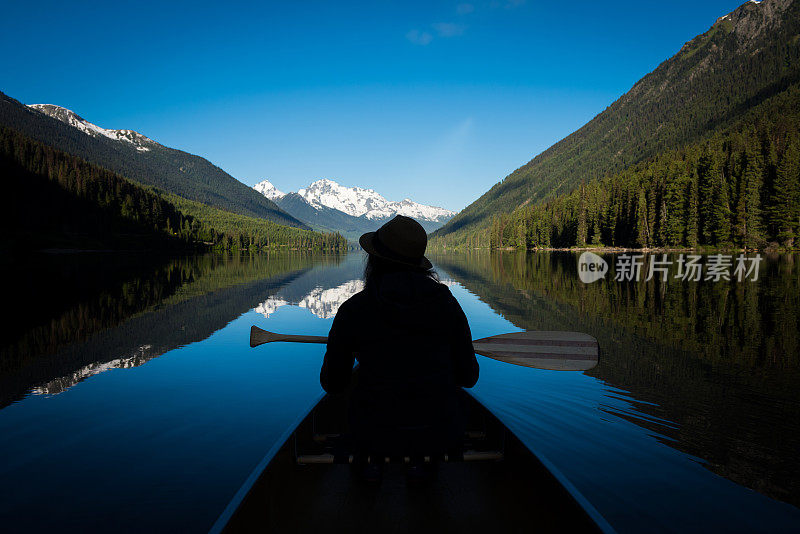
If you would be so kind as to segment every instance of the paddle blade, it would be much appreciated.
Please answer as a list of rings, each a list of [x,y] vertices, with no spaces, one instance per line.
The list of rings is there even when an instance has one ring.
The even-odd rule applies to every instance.
[[[273,341],[273,333],[262,329],[258,327],[253,325],[250,332],[250,347],[255,347],[260,345],[266,343]]]
[[[599,359],[599,346],[597,340],[588,334],[573,332],[551,331],[526,331],[487,337],[473,342],[476,353],[499,361],[522,366],[551,370],[585,371],[597,366]]]

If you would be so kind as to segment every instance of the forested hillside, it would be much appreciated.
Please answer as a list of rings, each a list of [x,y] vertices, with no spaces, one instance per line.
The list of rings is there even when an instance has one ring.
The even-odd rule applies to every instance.
[[[730,14],[720,18],[708,31],[685,44],[680,51],[638,82],[624,95],[582,128],[554,145],[496,185],[434,234],[433,245],[451,247],[479,243],[484,246],[489,244],[489,229],[494,215],[539,203],[570,192],[581,184],[591,184],[594,180],[618,173],[634,165],[707,137],[710,133],[735,123],[749,110],[800,81],[800,0],[765,0],[759,3],[747,2]]]
[[[9,128],[0,126],[0,173],[3,190],[0,218],[5,229],[2,240],[4,245],[19,248],[65,247],[88,248],[179,248],[213,246],[226,249],[286,246],[322,249],[336,249],[346,246],[346,240],[338,235],[323,234],[277,224],[270,221],[226,212],[140,185],[112,172],[34,140]]]
[[[800,83],[752,109],[736,124],[715,133],[705,140],[664,154],[609,177],[582,185],[572,192],[533,206],[526,206],[494,218],[488,238],[492,247],[570,247],[574,246],[671,247],[695,247],[699,246],[763,248],[770,243],[790,247],[795,245],[800,229]]]
[[[131,143],[88,135],[82,131],[61,121],[35,110],[0,92],[0,126],[9,127],[33,139],[120,174],[139,183],[153,186],[165,191],[228,211],[252,217],[264,218],[277,223],[307,229],[311,228],[282,210],[272,202],[201,157],[157,144],[147,151],[138,151]]]
[[[165,198],[176,206],[181,212],[189,215],[225,235],[222,242],[225,248],[241,248],[287,246],[291,248],[321,250],[347,250],[347,239],[340,234],[332,231],[310,231],[277,224],[257,218],[244,216],[226,211],[175,195],[165,194]]]

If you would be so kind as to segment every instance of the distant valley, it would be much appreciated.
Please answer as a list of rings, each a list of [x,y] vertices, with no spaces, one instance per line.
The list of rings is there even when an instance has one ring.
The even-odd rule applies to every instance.
[[[193,249],[256,250],[282,247],[333,250],[346,246],[344,238],[333,233],[320,233],[280,208],[276,204],[202,157],[165,146],[135,131],[106,129],[90,122],[69,109],[52,104],[24,104],[0,92],[0,172],[6,194],[0,203],[0,222],[12,230],[2,236],[2,245],[9,248],[108,249]]]
[[[152,246],[153,241],[143,235],[155,229],[157,242],[165,235],[177,236],[185,242],[204,242],[227,248],[242,248],[289,245],[301,248],[340,247],[337,240],[355,242],[362,233],[375,230],[398,213],[418,220],[428,232],[436,231],[456,214],[452,211],[415,202],[407,198],[401,201],[390,201],[372,189],[344,186],[332,180],[318,180],[296,192],[283,193],[266,180],[251,188],[202,157],[165,146],[134,130],[104,128],[85,119],[70,109],[54,104],[24,104],[0,92],[0,127],[9,128],[6,134],[15,144],[32,142],[35,151],[55,150],[87,162],[92,168],[90,181],[99,180],[96,185],[81,185],[81,172],[64,172],[59,165],[81,165],[80,161],[65,159],[70,163],[48,164],[46,181],[36,181],[20,177],[11,182],[20,188],[15,195],[33,203],[36,196],[41,197],[38,206],[10,205],[6,215],[22,233],[9,239],[11,246],[106,248]],[[135,183],[122,194],[116,185],[113,193],[99,193],[109,188],[101,177],[105,169]],[[15,174],[30,172],[40,174],[35,158],[12,163]],[[127,237],[117,245],[114,235],[136,236],[136,245]],[[12,159],[29,151],[15,149],[6,156]],[[68,199],[76,193],[85,197],[76,204]],[[98,226],[90,223],[98,217],[109,222]],[[154,208],[152,195],[159,197],[159,208]],[[51,205],[67,207],[55,211]],[[101,216],[98,210],[112,211]]]

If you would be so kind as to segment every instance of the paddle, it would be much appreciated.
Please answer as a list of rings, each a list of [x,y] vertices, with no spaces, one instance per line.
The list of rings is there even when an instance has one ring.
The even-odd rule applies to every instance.
[[[596,366],[599,360],[599,346],[596,339],[584,333],[556,331],[523,331],[492,336],[472,341],[476,353],[503,362],[537,369],[583,371],[591,369]],[[252,325],[250,336],[250,346],[255,347],[265,343],[276,342],[327,343],[327,336],[317,336],[282,334],[267,331]]]

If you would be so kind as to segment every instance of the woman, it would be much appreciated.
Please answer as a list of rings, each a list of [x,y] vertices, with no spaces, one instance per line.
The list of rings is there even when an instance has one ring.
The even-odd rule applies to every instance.
[[[439,282],[430,262],[424,256],[428,238],[422,226],[411,218],[398,215],[375,232],[366,233],[360,237],[360,245],[369,254],[365,271],[365,288],[342,304],[335,318],[328,337],[327,349],[321,372],[321,384],[328,393],[343,391],[349,384],[355,360],[359,361],[359,378],[351,398],[350,414],[351,432],[360,457],[408,456],[419,462],[422,457],[460,450],[463,443],[464,419],[460,387],[472,387],[478,379],[479,370],[466,317],[447,287]],[[376,476],[377,466],[372,466],[372,477]]]

